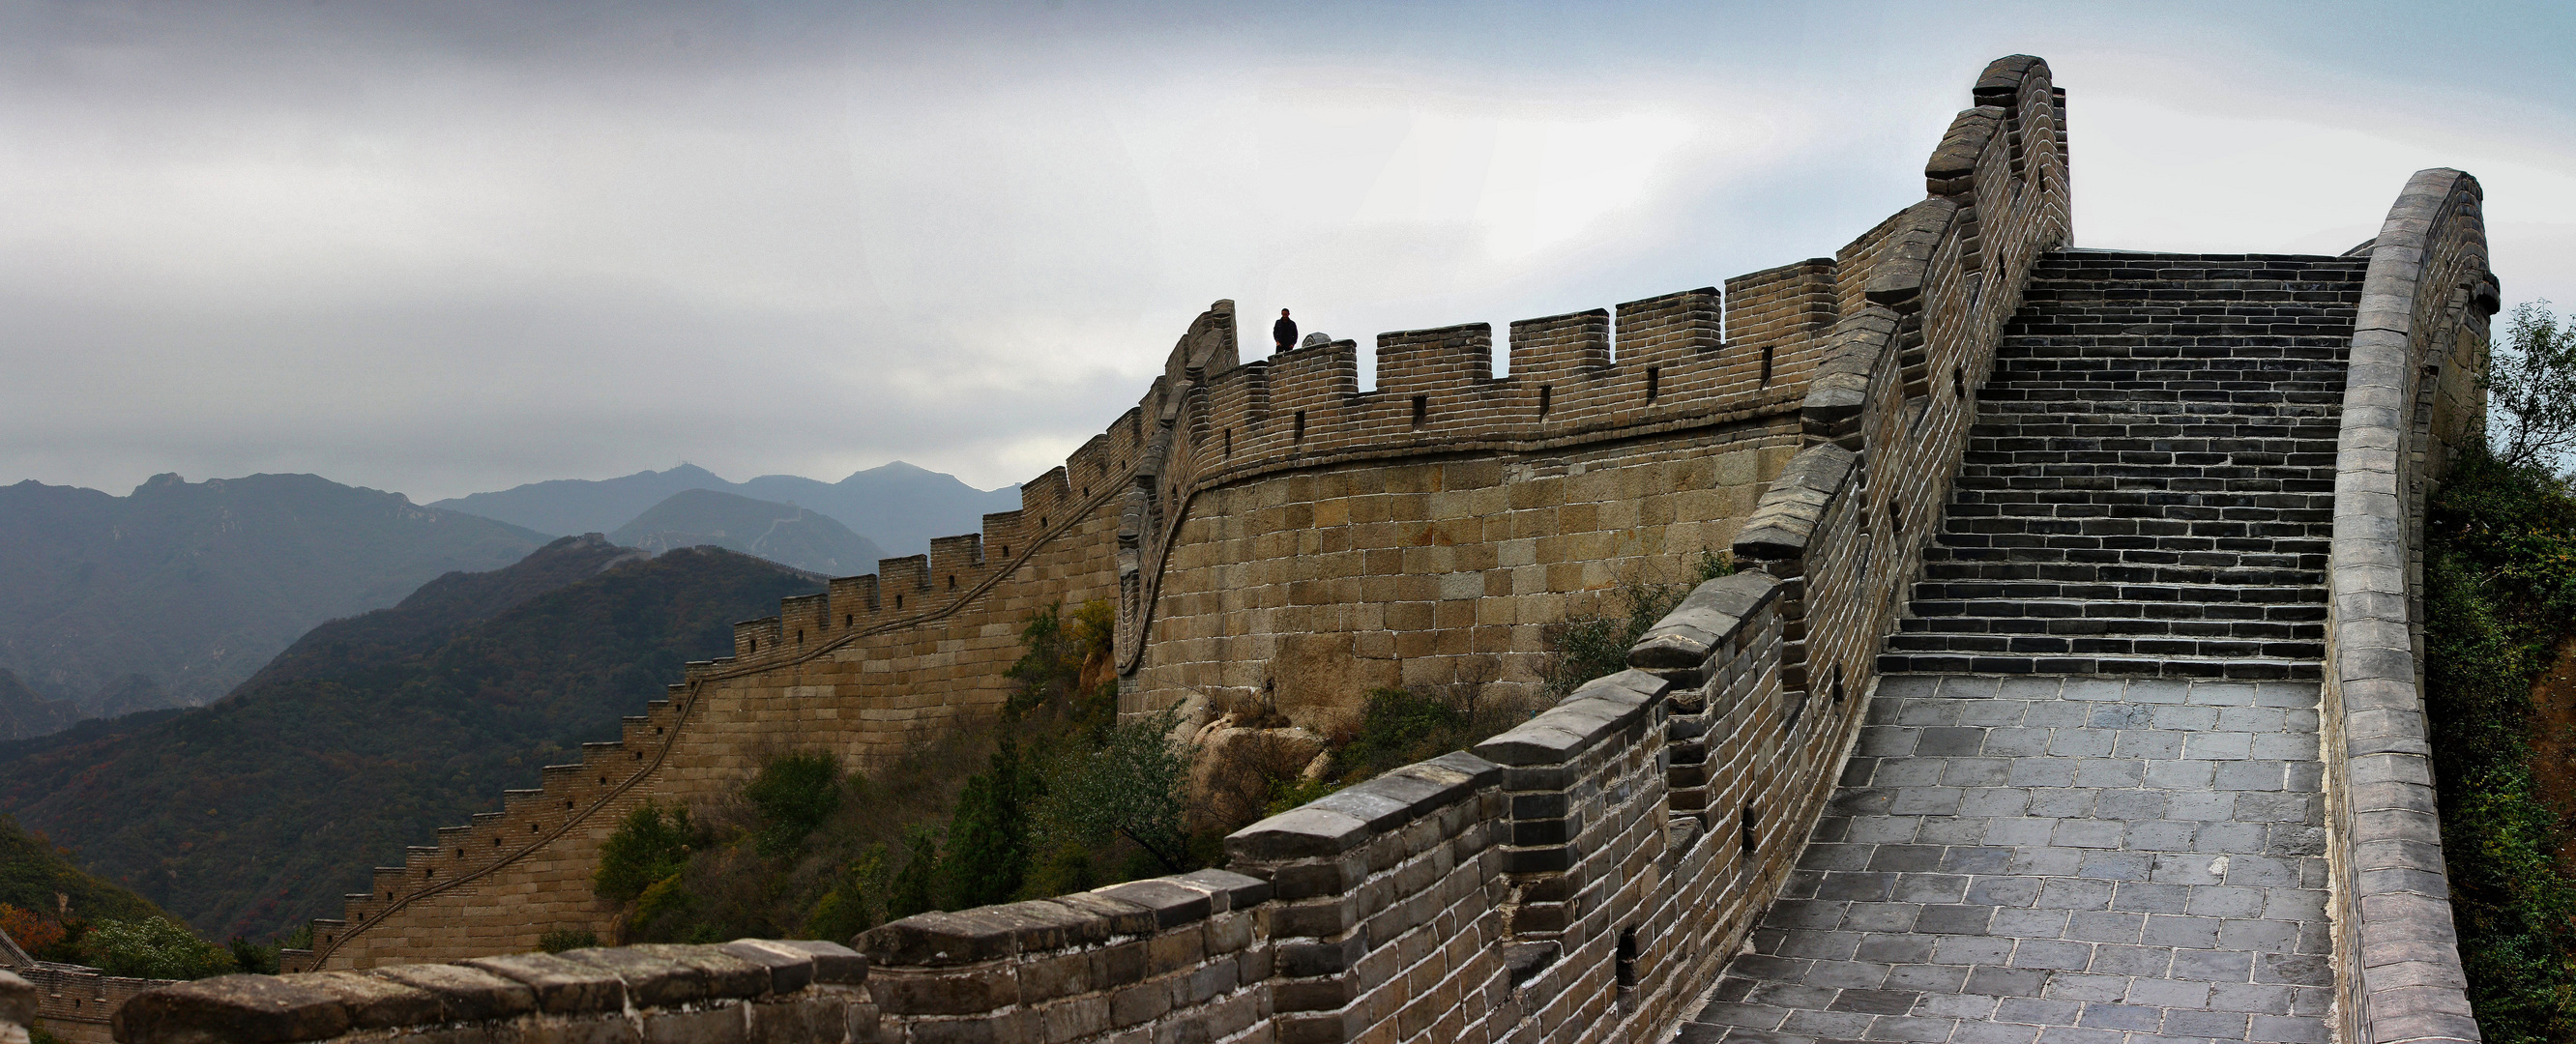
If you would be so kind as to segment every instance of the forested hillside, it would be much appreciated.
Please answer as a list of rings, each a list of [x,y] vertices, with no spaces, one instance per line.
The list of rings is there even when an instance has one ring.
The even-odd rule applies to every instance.
[[[370,866],[401,860],[403,848],[497,806],[504,788],[536,786],[540,765],[577,759],[579,742],[615,738],[619,722],[679,678],[685,660],[730,654],[732,621],[773,613],[780,597],[816,590],[817,579],[758,559],[713,549],[676,551],[651,560],[589,540],[565,540],[498,574],[443,578],[394,608],[319,628],[257,679],[217,705],[170,715],[84,726],[61,738],[15,745],[16,757],[0,764],[0,808],[72,850],[89,870],[158,902],[211,938],[276,935],[310,917],[336,915],[344,892],[366,888]]]

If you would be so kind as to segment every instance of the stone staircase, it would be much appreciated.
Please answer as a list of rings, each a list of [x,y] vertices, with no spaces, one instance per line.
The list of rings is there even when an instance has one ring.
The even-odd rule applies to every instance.
[[[2043,260],[2001,344],[1954,491],[1906,615],[1879,660],[1882,672],[1960,672],[2228,679],[2316,679],[2324,642],[2326,570],[2344,368],[2366,262],[2365,258],[2065,251]]]

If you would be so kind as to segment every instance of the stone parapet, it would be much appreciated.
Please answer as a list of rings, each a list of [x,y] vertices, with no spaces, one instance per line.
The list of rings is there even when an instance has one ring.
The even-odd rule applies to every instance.
[[[2361,1044],[2480,1040],[2467,997],[2448,894],[2422,690],[2422,543],[2425,503],[2458,446],[2482,436],[2475,396],[2498,291],[2488,267],[2478,182],[2455,169],[2431,169],[2413,175],[2372,244],[2347,372],[2337,458],[2324,693],[2327,795],[2334,834],[2328,862],[2333,871],[2340,1018],[2345,1039]]]
[[[275,1044],[279,1042],[429,1040],[502,1044],[566,1041],[690,1041],[780,1044],[852,1044],[879,1040],[878,1009],[869,992],[867,959],[845,947],[827,942],[746,940],[717,946],[654,945],[482,958],[456,964],[399,965],[368,972],[316,972],[278,976],[232,975],[164,986],[128,1001],[114,1016],[114,1039],[125,1044]]]

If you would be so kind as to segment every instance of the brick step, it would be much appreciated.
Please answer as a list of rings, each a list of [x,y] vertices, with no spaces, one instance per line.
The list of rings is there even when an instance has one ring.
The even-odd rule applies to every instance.
[[[1957,579],[1918,581],[1914,586],[1914,601],[1957,601],[1988,600],[2022,602],[2044,600],[2250,605],[2323,604],[2323,588],[2299,585],[2200,583],[2141,583]]]
[[[2227,493],[2322,492],[2332,489],[2330,473],[2320,476],[2313,469],[2282,466],[2211,466],[2193,469],[2155,469],[2115,465],[2068,463],[2041,465],[1976,465],[1975,472],[1964,468],[1955,483],[1963,489],[2022,490],[2040,488],[2073,488],[2081,482],[2100,489]]]
[[[1923,576],[1926,582],[1976,581],[2093,584],[2212,585],[2234,587],[2257,586],[2295,586],[2324,583],[2323,570],[2241,565],[2212,566],[2017,560],[1982,561],[1954,560],[1925,562]]]
[[[2208,286],[2197,290],[2119,281],[2077,281],[2045,279],[2034,282],[2025,292],[2024,301],[2031,315],[2074,314],[2122,310],[2184,314],[2273,314],[2286,311],[2357,311],[2357,284],[2333,279],[2266,281],[2231,281],[2240,285],[2226,287]]]
[[[2310,337],[2264,337],[2257,341],[2232,340],[2214,341],[2202,338],[2140,333],[2105,333],[2084,335],[2018,334],[1998,343],[1998,358],[2007,362],[2043,359],[2061,359],[2073,361],[2130,359],[2183,360],[2213,364],[2275,362],[2284,361],[2325,365],[2348,355],[2348,334],[2329,334]],[[2336,329],[2349,331],[2351,318],[2341,319]]]
[[[2214,659],[2254,658],[2292,660],[2323,657],[2323,636],[2308,641],[2162,636],[1957,633],[1941,632],[1901,632],[1888,638],[1885,648],[1891,652],[1909,654],[1948,653],[1974,655],[2069,656],[2124,658],[2181,658]]]
[[[2303,322],[2238,321],[2142,318],[2123,319],[2064,316],[2044,320],[2016,319],[2006,328],[2005,337],[2017,341],[2072,341],[2066,347],[2080,347],[2093,338],[2114,338],[2114,345],[2132,339],[2141,344],[2152,344],[2159,339],[2226,339],[2231,344],[2240,338],[2269,338],[2273,341],[2257,343],[2298,345],[2305,339],[2327,344],[2338,336],[2350,337],[2351,319],[2320,318]]]
[[[2175,352],[2139,352],[2136,346],[2108,346],[2089,354],[2081,349],[2030,353],[1999,358],[1995,372],[2015,381],[2219,381],[2252,378],[2318,381],[2340,374],[2346,362],[2339,358],[2311,358],[2288,355],[2215,357]]]
[[[2176,550],[2155,548],[1958,546],[1945,540],[1924,549],[1925,564],[2058,563],[2128,567],[2288,569],[2315,572],[2325,569],[2330,541],[2320,536],[2315,539],[2244,541],[2276,546],[2256,551],[2211,548]],[[1962,578],[1957,573],[1938,578]]]
[[[1957,491],[1950,509],[1953,517],[2090,517],[2143,518],[2174,517],[2173,512],[2186,511],[2197,517],[2225,518],[2224,511],[2237,508],[2291,509],[2296,510],[2331,509],[2333,497],[2330,488],[2311,492],[2242,493],[2147,490],[2092,490],[2042,486],[2034,489],[1968,488]]]
[[[2112,446],[2096,449],[2056,446],[1971,449],[1974,456],[1962,463],[1979,470],[1973,474],[2012,477],[2015,468],[2043,464],[2124,465],[2160,472],[2191,473],[2203,468],[2260,466],[2315,469],[2320,476],[2331,476],[2331,463],[2318,463],[2317,438],[2298,439],[2258,432],[2242,435],[2230,432],[2199,439],[2142,439],[2155,449],[2122,444],[2130,440],[2112,440]],[[2079,443],[2085,437],[2071,432],[2024,437],[2014,428],[2007,433],[1988,433],[1981,428],[1971,430],[1972,447],[1979,443],[2001,446],[2004,438],[2044,438],[2065,443]],[[2201,441],[2244,446],[2208,449],[2190,446]]]
[[[2059,387],[2046,384],[1993,387],[1979,396],[1981,413],[1990,407],[2008,410],[2015,404],[2034,404],[2061,411],[2115,404],[2125,405],[2130,415],[2149,415],[2146,406],[2159,404],[2212,406],[2251,417],[2265,416],[2261,411],[2299,407],[2340,408],[2341,387],[2326,387],[2259,390],[2248,388],[2179,389],[2163,387],[2116,388],[2090,383],[2070,383]]]
[[[2274,680],[2320,680],[2322,664],[2316,659],[2234,658],[2169,658],[1985,655],[1946,653],[1882,653],[1878,658],[1878,667],[1883,674],[1919,673],[2066,674],[2185,679]]]
[[[2139,352],[2136,346],[2108,346],[2097,352],[2071,351],[2036,352],[1999,358],[1995,371],[2016,381],[2183,380],[2227,380],[2243,375],[2306,381],[2321,380],[2342,370],[2344,359],[2285,355],[2216,357],[2176,352]]]
[[[2331,520],[2260,520],[2163,516],[2047,519],[1999,516],[1963,516],[1942,527],[1940,544],[1947,547],[2048,548],[2054,540],[2127,540],[2143,548],[2150,541],[2165,538],[2215,540],[2322,540],[2331,537]]]
[[[2169,621],[2267,621],[2271,624],[2319,624],[2326,619],[2326,598],[2322,592],[2307,601],[2142,601],[2138,603],[2116,603],[2075,598],[1998,598],[1994,601],[1980,601],[1976,598],[1916,598],[1913,615],[1900,623],[1912,627],[1917,619],[1943,619],[1947,616],[1976,616],[1980,619],[2165,619]]]
[[[2093,617],[2065,618],[2029,617],[1954,616],[1904,619],[1899,635],[1952,635],[2039,636],[2073,638],[2177,638],[2267,642],[2290,641],[2323,642],[2324,622],[2247,621]]]
[[[2169,440],[2094,440],[2070,439],[2028,439],[2041,445],[1971,449],[1963,463],[1996,468],[2038,465],[2076,464],[2125,466],[2150,469],[2172,469],[2179,473],[2195,473],[2195,469],[2221,467],[2283,467],[2324,469],[2330,475],[2335,454],[2314,444],[2324,440],[2300,440],[2297,448],[2210,448],[2189,446],[2190,440],[2175,440],[2183,446],[2159,445]]]

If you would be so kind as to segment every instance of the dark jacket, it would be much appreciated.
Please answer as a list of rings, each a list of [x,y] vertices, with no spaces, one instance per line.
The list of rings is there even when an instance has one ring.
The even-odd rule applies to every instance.
[[[1281,349],[1294,348],[1298,335],[1298,325],[1290,318],[1283,316],[1274,323],[1273,332],[1275,344]]]

